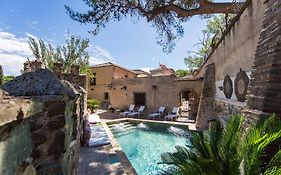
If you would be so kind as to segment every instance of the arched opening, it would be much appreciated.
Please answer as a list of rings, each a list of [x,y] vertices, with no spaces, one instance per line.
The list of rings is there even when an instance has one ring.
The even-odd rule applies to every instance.
[[[197,115],[197,112],[199,104],[199,96],[195,90],[191,89],[185,89],[180,92],[180,102],[181,106],[180,107],[181,111],[180,116],[181,114],[181,117],[187,118],[191,120],[195,120]]]

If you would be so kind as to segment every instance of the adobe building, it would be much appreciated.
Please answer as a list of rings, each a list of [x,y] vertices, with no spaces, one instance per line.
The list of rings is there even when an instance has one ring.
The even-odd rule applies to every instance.
[[[166,106],[167,111],[171,111],[173,107],[182,106],[182,110],[191,113],[188,115],[196,116],[201,90],[202,82],[201,78],[197,78],[179,79],[174,75],[174,71],[161,64],[159,69],[153,70],[149,73],[139,70],[129,70],[113,63],[105,63],[92,67],[93,78],[90,81],[88,93],[89,98],[99,99],[102,103],[102,107],[106,107],[109,105],[115,109],[126,109],[130,104],[134,104],[137,106],[146,105],[146,113],[157,110],[161,106]]]

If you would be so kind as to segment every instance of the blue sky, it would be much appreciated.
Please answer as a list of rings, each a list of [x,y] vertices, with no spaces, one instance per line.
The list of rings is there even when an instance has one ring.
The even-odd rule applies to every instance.
[[[95,64],[110,61],[114,62],[130,69],[134,69],[141,68],[146,69],[157,68],[160,63],[165,64],[169,67],[176,69],[186,69],[187,67],[182,60],[187,56],[187,50],[194,49],[193,45],[198,42],[198,40],[202,35],[202,30],[205,26],[206,22],[198,17],[194,17],[189,21],[184,24],[185,30],[184,38],[178,41],[175,48],[172,53],[168,54],[164,53],[159,45],[156,44],[156,40],[157,34],[155,29],[143,19],[139,21],[133,20],[129,18],[124,19],[120,22],[112,22],[95,37],[87,32],[93,27],[90,25],[83,25],[70,19],[66,12],[64,5],[68,5],[74,9],[79,11],[87,9],[82,0],[49,0],[45,1],[31,0],[0,0],[0,65],[3,66],[5,75],[11,74],[15,75],[19,74],[23,63],[27,57],[32,58],[32,55],[27,43],[27,36],[33,36],[39,38],[54,45],[61,45],[65,43],[65,39],[68,35],[75,35],[89,38],[91,46],[89,49],[91,64]]]

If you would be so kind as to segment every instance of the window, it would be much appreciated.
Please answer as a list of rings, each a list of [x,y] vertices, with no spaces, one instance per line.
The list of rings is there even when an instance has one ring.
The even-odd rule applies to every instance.
[[[93,72],[92,77],[90,81],[90,85],[96,85],[96,73],[94,73]]]
[[[104,100],[108,100],[109,99],[109,95],[106,91],[106,93],[104,93]]]

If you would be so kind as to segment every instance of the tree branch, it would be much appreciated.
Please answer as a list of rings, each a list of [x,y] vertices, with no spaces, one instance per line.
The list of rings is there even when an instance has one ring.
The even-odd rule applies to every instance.
[[[173,4],[171,4],[153,9],[150,11],[143,13],[144,9],[140,10],[141,9],[137,8],[141,13],[147,17],[149,21],[153,20],[159,14],[171,11],[175,12],[178,16],[180,18],[185,18],[190,17],[196,15],[212,14],[219,13],[234,13],[232,14],[238,13],[238,12],[240,8],[244,3],[237,2],[235,3],[212,3],[206,0],[201,0],[199,4],[200,5],[198,8],[192,9],[185,9],[177,5]]]

